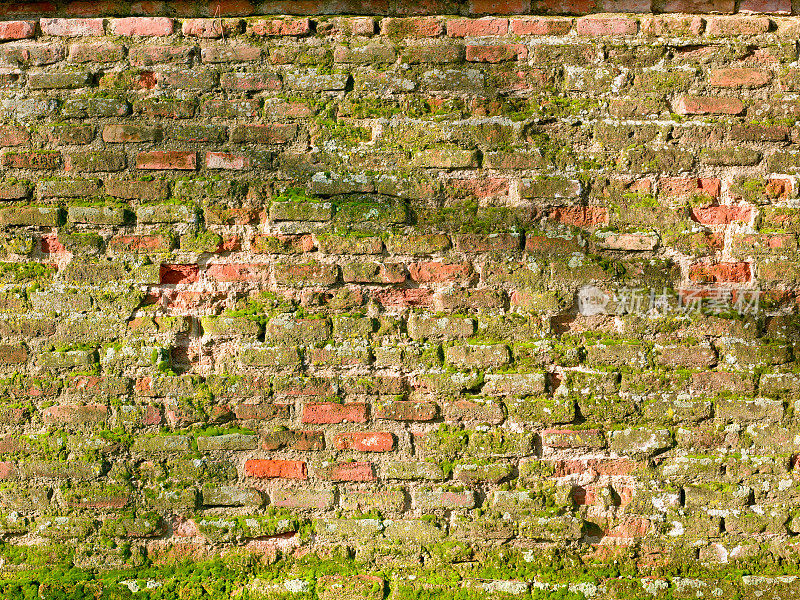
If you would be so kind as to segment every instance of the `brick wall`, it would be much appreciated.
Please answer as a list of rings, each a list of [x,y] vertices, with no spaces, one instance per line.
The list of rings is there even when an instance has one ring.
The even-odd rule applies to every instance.
[[[25,584],[44,598],[89,589],[119,598],[148,578],[154,598],[228,597],[233,588],[257,598],[459,598],[498,597],[631,598],[796,597],[799,428],[796,420],[800,209],[797,202],[800,22],[782,2],[546,3],[473,1],[468,5],[369,5],[356,16],[268,16],[278,8],[233,1],[200,9],[187,3],[0,3],[0,295],[0,534],[0,589],[7,598],[26,597]],[[191,584],[157,569],[186,559],[219,566]],[[47,575],[54,567],[98,575],[83,582]],[[281,13],[312,13],[316,4],[279,3]],[[346,2],[323,12],[355,12]],[[603,10],[629,13],[562,16]]]

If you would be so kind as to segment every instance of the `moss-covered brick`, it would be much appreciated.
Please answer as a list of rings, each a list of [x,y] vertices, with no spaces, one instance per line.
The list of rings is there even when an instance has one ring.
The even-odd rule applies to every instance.
[[[216,337],[228,337],[254,339],[257,338],[261,331],[261,326],[257,321],[246,317],[239,317],[211,316],[201,318],[201,324],[204,334]]]
[[[233,450],[253,450],[257,448],[258,444],[257,436],[244,434],[232,433],[234,434],[227,434],[211,436],[200,436],[196,438],[198,450],[202,452]]]
[[[66,98],[61,106],[61,115],[66,118],[122,117],[128,115],[131,109],[130,104],[121,98],[101,97],[87,97],[83,98]]]
[[[111,537],[130,538],[142,538],[157,537],[163,533],[165,527],[161,516],[155,513],[152,512],[148,513],[141,513],[135,517],[129,516],[106,518],[103,521],[100,529],[100,533]]]
[[[41,170],[51,170],[59,168],[61,164],[61,153],[52,151],[26,152],[28,151],[5,151],[0,158],[0,161],[5,168]]]
[[[69,206],[68,211],[67,220],[71,223],[82,223],[96,225],[110,225],[112,226],[125,224],[132,217],[132,213],[123,208],[108,206],[104,207],[98,206]]]
[[[529,425],[538,424],[548,425],[570,423],[576,419],[576,406],[573,398],[546,397],[540,398],[531,398],[507,400],[505,404],[510,418]]]
[[[240,506],[259,507],[263,505],[264,500],[262,495],[258,490],[254,489],[231,485],[209,485],[202,488],[201,493],[203,506]]]
[[[479,464],[473,463],[456,464],[453,474],[454,478],[468,484],[479,484],[490,483],[497,484],[507,479],[512,475],[513,469],[512,464],[495,462]]]
[[[297,133],[297,125],[293,124],[286,124],[276,123],[267,125],[242,125],[234,127],[231,131],[231,142],[236,143],[280,144],[289,143]]]
[[[553,516],[544,513],[540,516],[532,514],[517,522],[517,533],[520,538],[524,538],[542,541],[573,540],[578,539],[582,536],[584,529],[583,521],[571,515]]]
[[[197,490],[193,488],[173,489],[165,489],[159,485],[145,487],[142,491],[142,495],[145,505],[155,511],[180,511],[193,510],[196,508],[198,500],[198,494]]]
[[[479,345],[449,346],[445,348],[445,358],[446,362],[460,368],[481,368],[500,367],[510,363],[510,352],[507,346],[502,344],[496,344],[494,345]]]
[[[455,169],[473,169],[480,167],[480,161],[478,153],[473,150],[466,150],[455,147],[437,147],[418,152],[412,158],[410,166],[420,168]]]
[[[380,284],[401,283],[406,280],[406,274],[404,265],[400,264],[390,264],[375,262],[350,262],[342,266],[342,274],[343,280],[347,283],[373,283]]]
[[[74,178],[62,180],[56,179],[39,181],[37,185],[37,195],[41,198],[77,198],[90,197],[97,194],[99,190],[100,181],[96,179],[82,179]]]
[[[83,481],[97,479],[105,470],[105,464],[98,462],[92,462],[74,461],[68,462],[54,461],[37,460],[20,463],[18,467],[21,474],[26,477],[33,478],[38,477],[48,479]]]
[[[92,518],[73,516],[44,516],[37,520],[33,527],[35,532],[42,537],[64,540],[69,539],[85,539],[93,529],[95,524]]]
[[[157,97],[153,98],[144,98],[137,100],[134,104],[134,112],[145,115],[152,118],[171,118],[175,119],[190,118],[194,115],[197,109],[197,103],[196,99],[182,99],[163,97]],[[129,106],[125,103],[126,110],[125,114],[130,110]]]
[[[143,453],[171,453],[188,452],[190,449],[190,440],[188,436],[182,435],[167,435],[163,436],[144,437],[136,439],[132,447],[132,451]]]
[[[278,315],[269,320],[266,326],[265,339],[283,343],[290,342],[298,344],[311,344],[326,340],[330,337],[332,332],[330,322],[326,319],[298,319],[290,316]]]
[[[72,152],[67,154],[65,158],[65,171],[90,172],[113,172],[123,170],[126,166],[126,158],[125,153],[109,151],[85,151],[81,152]]]
[[[671,432],[665,429],[653,430],[647,429],[627,429],[610,432],[611,447],[615,452],[641,458],[650,456],[663,451],[672,447],[674,442]]]
[[[139,206],[136,210],[137,221],[141,223],[191,223],[195,217],[195,212],[193,207],[181,204],[156,204],[152,205]]]
[[[35,73],[30,76],[28,80],[28,86],[32,89],[36,90],[49,89],[76,89],[91,86],[92,78],[89,73],[83,72],[64,71],[64,72]]]
[[[692,153],[671,147],[656,149],[644,147],[634,147],[627,151],[626,160],[629,165],[630,170],[636,173],[650,173],[673,174],[689,171],[694,166],[695,158]]]
[[[412,339],[419,340],[431,339],[440,341],[471,337],[475,331],[475,319],[444,316],[440,317],[429,315],[413,313],[409,318],[407,326],[409,334]]]
[[[61,224],[63,217],[63,211],[60,207],[44,206],[40,207],[0,208],[0,227],[21,226],[56,227]]]
[[[333,208],[332,204],[325,202],[312,202],[278,201],[272,203],[270,207],[270,218],[276,221],[328,221],[332,218],[333,212]]]

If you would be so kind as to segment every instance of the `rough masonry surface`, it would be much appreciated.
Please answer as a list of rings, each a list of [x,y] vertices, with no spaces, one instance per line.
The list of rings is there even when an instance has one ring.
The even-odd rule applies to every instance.
[[[559,3],[474,1],[467,5],[265,3],[1,3],[0,33],[0,594],[4,598],[484,599],[800,598],[798,367],[800,106],[799,19],[780,1]]]

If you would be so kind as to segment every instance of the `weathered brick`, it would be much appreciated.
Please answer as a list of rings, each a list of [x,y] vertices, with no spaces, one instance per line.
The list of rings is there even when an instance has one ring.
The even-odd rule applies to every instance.
[[[50,35],[66,37],[99,36],[104,34],[103,18],[82,18],[78,19],[56,18],[43,18],[38,22],[43,33]]]
[[[302,36],[311,33],[311,25],[309,19],[305,18],[297,18],[295,19],[282,19],[258,20],[248,23],[247,32],[255,35],[268,36]]]
[[[70,45],[67,58],[70,62],[79,63],[110,63],[123,60],[125,56],[125,47],[119,44],[103,42],[95,43],[77,43]]]
[[[0,23],[0,41],[5,41],[29,38],[35,37],[35,21],[4,21]]]
[[[174,23],[173,19],[166,17],[126,17],[128,18],[112,19],[110,22],[110,30],[112,34],[123,36],[165,36],[173,34]]]
[[[347,422],[354,423],[363,423],[367,421],[367,405],[359,403],[336,404],[338,403],[326,403],[324,404],[306,404],[303,409],[302,418],[302,423],[327,424]]]
[[[73,152],[66,155],[64,167],[65,171],[96,172],[111,172],[120,171],[124,169],[126,165],[126,155],[120,152],[102,151],[93,152],[87,151],[85,152]]]
[[[39,170],[50,170],[58,168],[61,163],[61,153],[52,151],[34,152],[18,152],[7,151],[2,156],[2,166],[10,168],[32,169]]]
[[[341,450],[354,450],[366,452],[385,452],[394,449],[394,437],[391,433],[385,432],[355,432],[353,433],[343,433],[335,435],[333,439],[333,444],[336,449]]]
[[[192,151],[158,151],[142,152],[137,155],[136,160],[136,168],[147,170],[196,170],[197,166],[197,153]]]
[[[380,34],[395,38],[437,37],[443,33],[444,27],[441,21],[434,17],[421,17],[417,18],[386,18],[381,20],[380,25]]]
[[[251,459],[246,461],[244,465],[244,476],[258,478],[307,479],[307,472],[306,463],[302,461],[286,460]]]
[[[448,20],[446,25],[447,29],[447,35],[450,37],[474,37],[497,36],[505,35],[508,31],[508,19],[492,17],[485,17],[480,19],[458,19]]]
[[[717,114],[738,115],[744,111],[744,104],[738,98],[716,97],[686,96],[682,96],[676,101],[675,109],[678,114],[685,115],[713,115]]]
[[[234,127],[231,132],[231,142],[236,143],[280,144],[284,144],[291,141],[295,136],[297,132],[297,125],[293,124],[281,124],[275,123],[267,125],[242,125]]]

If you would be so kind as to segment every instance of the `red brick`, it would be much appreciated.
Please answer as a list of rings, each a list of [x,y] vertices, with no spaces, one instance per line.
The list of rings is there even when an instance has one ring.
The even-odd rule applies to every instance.
[[[597,9],[597,4],[595,0],[532,0],[532,11],[538,14],[561,15],[583,15],[591,13]]]
[[[18,146],[28,144],[30,141],[30,135],[27,130],[21,127],[7,126],[0,125],[0,147],[7,146]]]
[[[103,18],[97,18],[69,19],[61,18],[42,18],[39,23],[42,32],[48,35],[64,37],[75,37],[96,35],[99,36],[104,35]]]
[[[394,438],[393,434],[386,432],[349,432],[335,435],[333,441],[334,447],[339,450],[354,450],[368,452],[382,452],[391,451],[394,447]]]
[[[57,234],[51,234],[40,237],[40,248],[43,253],[48,254],[55,254],[64,253],[66,249],[58,240]]]
[[[642,34],[653,37],[659,36],[698,35],[702,33],[704,26],[703,18],[698,16],[682,16],[661,15],[657,16],[642,17],[640,24]]]
[[[212,0],[204,4],[208,7],[205,10],[205,16],[221,17],[219,16],[246,16],[256,14],[256,8],[254,3],[249,0]]]
[[[550,214],[551,219],[560,223],[582,228],[590,228],[608,224],[609,220],[608,211],[606,208],[593,206],[573,206],[571,207],[559,207],[554,209]]]
[[[681,96],[676,103],[676,113],[683,115],[695,115],[718,114],[738,115],[743,112],[744,108],[742,101],[736,98],[711,97],[693,96]]]
[[[739,6],[739,11],[743,13],[763,13],[787,15],[791,13],[791,0],[741,0]]]
[[[42,412],[44,423],[77,425],[82,424],[102,423],[106,421],[108,417],[108,409],[105,405],[97,404],[84,405],[86,406],[72,405],[58,405],[50,406]]]
[[[630,474],[642,465],[632,460],[622,458],[616,459],[594,458],[588,459],[562,460],[554,461],[552,465],[556,471],[552,475],[557,478],[566,477],[572,475],[580,475],[590,471],[602,476],[622,476]]]
[[[60,166],[61,158],[60,152],[6,152],[2,157],[2,165],[6,167],[40,170],[47,170],[56,169]]]
[[[174,30],[174,23],[173,19],[166,17],[128,17],[124,18],[116,19],[111,20],[110,28],[112,34],[124,36],[164,36],[171,35]]]
[[[245,264],[223,263],[216,263],[208,266],[206,272],[207,276],[212,279],[223,282],[256,281],[266,281],[269,276],[269,264]]]
[[[408,289],[393,289],[381,290],[374,293],[375,299],[383,306],[387,308],[419,308],[430,307],[433,301],[432,294],[430,290],[423,288],[410,288]]]
[[[244,420],[259,420],[264,421],[278,419],[288,419],[290,412],[290,407],[286,404],[280,404],[265,403],[261,404],[239,404],[233,409],[237,419]]]
[[[380,25],[380,33],[387,36],[399,38],[432,37],[437,37],[443,33],[444,29],[440,20],[435,17],[420,17],[418,18],[386,18],[381,20]]]
[[[603,11],[607,13],[650,13],[652,9],[652,4],[651,0],[603,0]]]
[[[342,462],[331,466],[319,469],[317,473],[320,477],[333,481],[347,481],[362,482],[373,481],[376,479],[372,464],[368,462]]]
[[[161,133],[160,129],[149,126],[126,124],[108,124],[103,127],[102,134],[103,141],[109,143],[142,142],[159,141],[161,137]]]
[[[192,264],[161,264],[159,271],[159,280],[161,284],[188,284],[196,282],[199,277],[199,266]]]
[[[113,14],[119,10],[119,3],[114,0],[73,0],[68,2],[64,10],[65,14],[72,16],[95,16],[107,14]]]
[[[578,19],[576,25],[576,31],[579,35],[594,36],[610,36],[635,35],[638,31],[638,20],[631,18],[619,17],[591,16]]]
[[[722,16],[718,17],[709,17],[706,29],[707,34],[713,36],[739,36],[756,35],[767,33],[771,26],[770,18],[764,17],[741,16]]]
[[[506,35],[508,32],[508,19],[493,17],[487,17],[479,19],[454,19],[447,21],[447,35],[450,37],[468,37],[497,36]]]
[[[735,12],[735,0],[665,0],[663,11],[670,13],[684,13],[688,14],[697,13],[718,13],[729,14]]]
[[[319,424],[333,424],[345,422],[356,423],[363,423],[367,421],[367,405],[362,403],[349,403],[345,404],[333,403],[324,403],[320,404],[305,404],[303,408],[302,419],[302,423]]]
[[[216,39],[227,35],[231,35],[239,31],[238,20],[227,20],[203,18],[187,19],[182,22],[182,32],[184,36],[211,39]]]
[[[470,0],[469,5],[469,13],[474,15],[493,14],[524,14],[530,12],[531,8],[531,4],[530,0]]]
[[[713,264],[701,263],[691,265],[689,275],[690,280],[697,283],[746,283],[752,279],[751,267],[750,263],[744,262],[730,262]]]
[[[144,46],[131,49],[128,57],[129,61],[132,66],[150,66],[156,64],[188,64],[191,57],[191,48],[183,46],[176,46],[156,45],[154,46]]]
[[[299,19],[282,19],[260,20],[249,23],[247,29],[247,33],[264,36],[301,36],[309,34],[311,31],[310,19],[304,18]]]
[[[15,463],[4,461],[0,463],[0,480],[9,479],[15,477],[17,473],[17,469]]]
[[[496,63],[514,60],[524,60],[527,56],[527,47],[522,44],[496,44],[492,45],[466,45],[466,60],[470,62],[479,62]]]
[[[312,236],[309,234],[289,235],[264,235],[258,234],[253,239],[250,247],[251,252],[260,253],[268,253],[289,254],[309,252],[313,250],[315,246]]]
[[[767,84],[771,81],[772,77],[771,73],[764,70],[749,68],[729,68],[725,69],[718,69],[709,71],[709,85],[717,87],[739,87],[754,88],[761,87]]]
[[[459,281],[469,277],[472,273],[472,264],[468,262],[448,264],[436,261],[426,262],[413,263],[408,265],[409,274],[412,280],[422,283]]]
[[[244,466],[245,476],[259,478],[307,479],[307,467],[305,461],[252,459],[246,461]]]
[[[197,167],[197,153],[192,151],[150,151],[137,154],[136,169],[157,170],[195,170]]]
[[[573,19],[565,18],[529,17],[510,18],[509,25],[511,34],[518,35],[565,35],[571,30],[573,23]]]
[[[660,179],[659,184],[659,195],[671,198],[675,198],[690,197],[698,195],[706,195],[716,199],[720,193],[721,183],[719,179],[715,178],[675,177],[665,177]]]
[[[172,249],[172,238],[164,235],[116,235],[107,241],[106,245],[108,250],[114,252],[131,252],[135,253],[154,252],[167,252]]]
[[[0,22],[0,41],[4,41],[31,38],[35,36],[35,22],[31,21],[7,21],[3,22]]]
[[[693,220],[705,225],[727,225],[735,221],[749,221],[751,216],[751,207],[747,206],[729,206],[724,205],[701,208],[693,207],[691,213]]]
[[[205,166],[210,169],[239,170],[246,170],[250,168],[251,161],[249,156],[244,154],[221,152],[206,152],[205,157]]]

